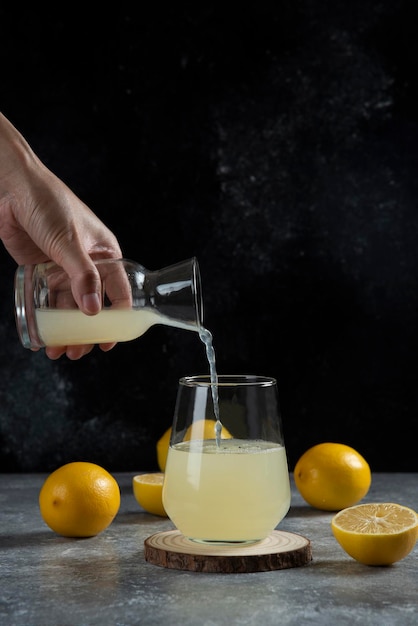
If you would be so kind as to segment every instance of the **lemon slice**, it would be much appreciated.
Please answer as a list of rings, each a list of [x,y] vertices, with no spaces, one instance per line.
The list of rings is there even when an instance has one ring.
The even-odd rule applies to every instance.
[[[135,475],[132,482],[134,496],[140,506],[146,511],[155,515],[167,517],[167,515],[162,502],[162,492],[164,477],[164,473],[160,472],[153,472],[155,473],[150,473]]]
[[[334,536],[343,549],[354,559],[366,565],[390,565],[404,558],[411,552],[415,545],[418,537],[418,514],[410,508],[394,503],[371,503],[369,504],[361,504],[344,509],[335,515],[331,521],[331,526]]]

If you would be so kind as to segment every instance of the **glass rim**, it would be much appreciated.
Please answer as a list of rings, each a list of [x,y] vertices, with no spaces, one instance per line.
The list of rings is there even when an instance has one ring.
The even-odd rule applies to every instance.
[[[218,374],[216,382],[217,386],[224,387],[250,386],[269,387],[275,386],[277,382],[276,378],[258,375],[248,374],[240,374],[234,375],[222,374]],[[205,375],[182,376],[180,379],[178,384],[189,387],[210,387],[213,385],[210,374]]]

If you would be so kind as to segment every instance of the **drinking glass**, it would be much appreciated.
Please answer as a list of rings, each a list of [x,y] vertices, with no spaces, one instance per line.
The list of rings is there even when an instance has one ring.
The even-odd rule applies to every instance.
[[[250,543],[266,539],[288,512],[291,500],[289,474],[278,400],[277,381],[273,378],[251,375],[218,375],[215,383],[210,376],[191,376],[180,378],[163,486],[163,504],[169,517],[179,531],[188,539],[206,543]]]

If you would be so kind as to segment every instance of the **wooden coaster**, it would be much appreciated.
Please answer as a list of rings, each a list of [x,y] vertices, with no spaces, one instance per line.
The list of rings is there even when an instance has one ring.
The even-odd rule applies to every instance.
[[[269,571],[302,566],[308,564],[312,559],[311,542],[306,538],[297,534],[281,531],[274,531],[264,540],[251,544],[242,545],[202,544],[189,540],[176,530],[155,533],[144,541],[145,555],[145,560],[152,564],[167,568],[191,571],[213,573],[243,573]]]

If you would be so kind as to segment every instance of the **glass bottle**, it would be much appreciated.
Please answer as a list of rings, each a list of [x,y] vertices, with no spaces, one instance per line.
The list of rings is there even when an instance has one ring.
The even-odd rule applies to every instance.
[[[96,315],[86,315],[78,307],[72,294],[70,279],[64,270],[53,262],[19,266],[15,272],[14,290],[16,326],[21,343],[25,348],[34,349],[51,346],[107,343],[129,341],[141,336],[154,324],[162,324],[199,332],[203,322],[203,308],[198,260],[194,257],[157,271],[149,271],[138,263],[128,259],[103,259],[95,261],[102,280],[102,310]]]

